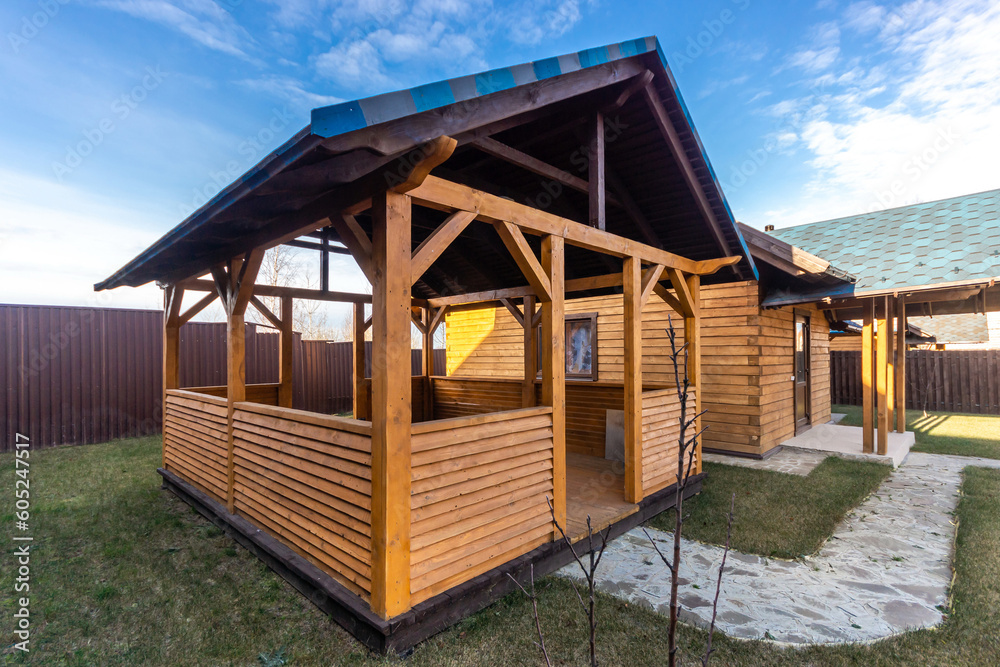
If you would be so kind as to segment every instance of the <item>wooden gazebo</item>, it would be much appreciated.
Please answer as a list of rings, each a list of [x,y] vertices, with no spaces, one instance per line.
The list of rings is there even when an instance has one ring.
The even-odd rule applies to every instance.
[[[311,125],[96,289],[159,282],[164,286],[164,483],[241,541],[362,640],[378,650],[406,648],[509,590],[506,574],[550,570],[567,561],[554,520],[576,538],[587,516],[618,534],[672,504],[678,408],[674,388],[643,380],[643,305],[660,298],[676,312],[689,348],[689,375],[698,385],[701,283],[755,277],[755,270],[653,37],[313,111]],[[606,461],[568,462],[566,370],[564,311],[566,295],[620,294],[624,302],[621,339],[624,454],[619,470]],[[460,416],[442,416],[442,405],[455,393],[447,378],[432,377],[431,340],[448,307],[487,301],[503,303],[523,324],[524,375],[518,405],[499,404],[486,392],[464,391]],[[292,299],[347,301],[355,304],[355,418],[316,414],[291,408]],[[255,285],[264,250],[282,243],[351,255],[372,283],[371,295],[318,290]],[[178,380],[178,329],[217,297],[228,319],[228,381],[226,387],[181,389]],[[247,308],[256,308],[281,331],[280,381],[275,385],[245,385],[243,322]],[[424,333],[424,375],[410,377],[411,325]],[[371,379],[365,378],[364,335],[371,326]],[[187,291],[208,293],[185,310],[180,302]],[[280,313],[267,309],[260,297],[276,297]]]

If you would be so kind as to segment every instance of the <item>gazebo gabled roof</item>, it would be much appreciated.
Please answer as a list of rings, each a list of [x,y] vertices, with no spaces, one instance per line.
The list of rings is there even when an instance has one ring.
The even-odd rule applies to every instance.
[[[326,203],[364,179],[375,180],[406,163],[408,156],[442,135],[455,138],[458,148],[434,173],[495,194],[550,210],[565,218],[587,223],[587,194],[563,179],[544,178],[549,167],[575,178],[586,177],[586,136],[580,121],[593,112],[611,110],[606,117],[608,180],[607,230],[695,260],[742,254],[743,261],[706,282],[756,278],[758,274],[655,36],[647,37],[313,110],[309,125],[117,272],[94,287],[98,290],[157,282],[171,283],[196,276],[257,246],[272,244],[314,220],[319,228]],[[497,238],[473,225],[456,240],[413,288],[414,296],[428,298],[523,284],[523,276]],[[567,253],[567,278],[582,278],[609,272],[608,259],[577,248]],[[413,216],[413,243],[419,244],[442,220],[435,211],[423,210]],[[522,162],[513,165],[502,154],[512,150]],[[370,221],[362,214],[357,221],[370,233]],[[638,85],[651,81],[649,96]],[[531,160],[547,168],[531,170]]]

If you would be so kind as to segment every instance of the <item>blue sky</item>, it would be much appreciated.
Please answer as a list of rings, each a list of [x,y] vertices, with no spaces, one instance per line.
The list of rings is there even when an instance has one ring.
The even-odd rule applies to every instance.
[[[150,287],[95,296],[90,288],[168,230],[226,183],[307,124],[312,107],[651,34],[658,36],[736,216],[751,225],[788,225],[1000,187],[995,158],[1000,150],[1000,3],[920,0],[906,3],[729,0],[614,3],[607,0],[524,0],[520,2],[442,0],[329,2],[325,0],[14,0],[0,9],[0,302],[159,307],[159,291]],[[363,280],[346,266],[341,288],[363,289]]]

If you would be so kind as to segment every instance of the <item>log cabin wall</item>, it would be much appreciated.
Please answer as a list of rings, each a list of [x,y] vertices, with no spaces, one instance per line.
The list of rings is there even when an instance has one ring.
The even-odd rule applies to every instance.
[[[166,404],[163,422],[163,462],[166,469],[180,476],[199,489],[221,503],[226,501],[228,477],[227,464],[227,399],[183,390],[167,390],[166,395]]]
[[[793,308],[761,311],[757,281],[743,281],[702,287],[702,407],[709,410],[703,421],[709,426],[702,445],[707,448],[760,457],[795,434],[792,395]],[[465,410],[459,414],[473,414],[475,404],[493,405],[501,394],[514,406],[517,400],[515,381],[522,377],[523,336],[521,327],[504,307],[479,304],[453,308],[447,314],[446,364],[450,385],[435,379],[435,410],[439,401],[450,404],[445,410]],[[569,451],[603,457],[604,433],[603,408],[621,409],[624,368],[623,337],[623,303],[621,295],[566,300],[566,314],[598,312],[598,382],[567,381],[567,446]],[[666,330],[670,314],[677,333],[678,344],[683,344],[683,318],[654,296],[643,309],[643,379],[647,389],[673,384],[674,379]],[[812,310],[812,424],[824,423],[830,419],[829,366],[829,331],[822,313]],[[599,385],[606,386],[599,406],[582,401],[575,412],[573,394],[600,393]],[[472,378],[494,382],[473,384]],[[472,391],[463,397],[464,388]]]
[[[366,601],[370,601],[372,568],[371,545],[371,423],[244,402],[237,404],[234,416],[234,510],[275,537]]]

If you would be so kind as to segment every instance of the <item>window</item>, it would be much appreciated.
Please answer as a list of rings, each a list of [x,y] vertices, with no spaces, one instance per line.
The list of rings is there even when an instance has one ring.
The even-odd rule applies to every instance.
[[[597,313],[565,314],[565,372],[567,379],[582,379],[596,381],[598,377],[597,338]],[[542,346],[541,327],[539,326],[536,333],[538,348],[538,370],[541,374]]]

